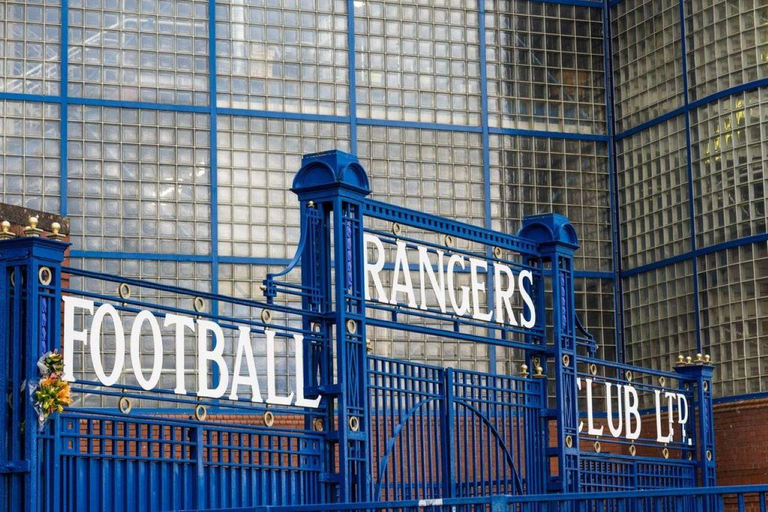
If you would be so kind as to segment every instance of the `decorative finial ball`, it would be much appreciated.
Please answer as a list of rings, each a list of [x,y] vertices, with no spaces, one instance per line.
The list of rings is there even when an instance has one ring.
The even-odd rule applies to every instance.
[[[31,216],[33,217],[30,217],[28,222],[30,227],[35,228],[37,227],[39,221],[37,217],[35,216]]]
[[[0,229],[1,227],[3,231],[7,231],[10,229],[11,225],[9,221],[5,220],[0,223]]]
[[[678,363],[683,363],[684,361],[684,356],[682,355],[678,355]]]
[[[51,225],[52,232],[57,233],[58,233],[61,228],[61,225],[57,222],[53,222]]]
[[[687,356],[685,360],[686,364],[691,364],[692,360],[691,356]]]

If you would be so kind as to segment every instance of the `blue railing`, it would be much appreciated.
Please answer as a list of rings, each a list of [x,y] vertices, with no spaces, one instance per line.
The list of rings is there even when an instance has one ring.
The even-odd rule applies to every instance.
[[[312,507],[312,511],[320,512],[327,511],[388,512],[392,511],[407,512],[430,512],[447,511],[454,512],[477,511],[502,512],[657,512],[766,512],[767,508],[768,483],[764,485],[634,491],[624,492],[543,495],[477,497],[473,498],[449,498],[438,500],[412,500],[350,504],[317,505]],[[289,506],[285,507],[261,507],[237,509],[228,509],[227,512],[306,512],[307,507]],[[211,509],[204,512],[224,512],[223,509]]]
[[[0,389],[9,407],[0,408],[0,511],[47,512],[213,510],[445,510],[613,510],[619,511],[682,510],[765,510],[765,489],[697,491],[695,485],[715,486],[715,455],[711,389],[713,366],[702,356],[665,373],[595,360],[593,341],[577,321],[572,265],[579,238],[566,218],[555,214],[526,217],[516,237],[369,200],[368,176],[353,155],[330,152],[307,156],[292,188],[300,200],[305,225],[299,276],[283,283],[271,276],[263,283],[266,303],[61,266],[68,246],[54,236],[44,238],[31,222],[22,239],[7,235],[0,245]],[[395,268],[411,267],[405,250],[420,249],[420,268],[431,268],[429,251],[468,257],[477,281],[459,283],[475,311],[460,306],[434,308],[425,287],[418,309],[413,289],[384,294],[377,310],[367,292],[366,237],[380,234],[379,243],[396,247]],[[372,357],[366,350],[372,328],[433,334],[443,339],[518,347],[521,364],[517,377]],[[582,402],[609,394],[609,384],[635,395],[624,407],[640,422],[638,391],[658,399],[657,391],[676,398],[678,425],[685,425],[686,437],[641,438],[639,428],[633,445],[607,439],[583,414]],[[64,348],[64,375],[72,384],[73,402],[46,422],[31,405],[32,393],[40,378],[39,356],[55,348]],[[254,386],[249,398],[226,386],[230,373],[224,358],[235,359],[231,375],[243,373],[238,357],[254,359],[253,333],[266,369],[267,402]],[[497,292],[509,319],[515,314],[524,332],[492,320],[495,293],[478,272],[491,268],[510,277],[517,274],[518,303],[509,289]],[[295,348],[293,358],[296,399],[276,396],[275,337]],[[141,367],[143,323],[150,321],[154,374],[170,377],[150,383]],[[195,328],[196,348],[187,348],[184,329],[160,333],[158,321],[172,314]],[[128,353],[134,377],[122,379]],[[683,488],[624,494],[624,489]],[[133,326],[127,350],[123,321]],[[298,396],[322,396],[314,407]],[[610,494],[569,495],[578,491],[614,491]],[[174,354],[174,364],[162,365],[164,353]],[[454,284],[434,286],[456,292]],[[252,383],[259,371],[247,369]],[[102,329],[105,313],[113,317]],[[279,374],[292,375],[284,364]]]

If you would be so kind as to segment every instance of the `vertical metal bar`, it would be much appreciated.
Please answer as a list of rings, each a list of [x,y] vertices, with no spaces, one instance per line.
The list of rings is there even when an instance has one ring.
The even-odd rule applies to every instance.
[[[0,258],[0,365],[7,370],[0,372],[0,400],[7,396],[9,385],[9,371],[11,367],[10,354],[11,333],[8,321],[12,313],[12,308],[9,278],[9,269],[4,261]],[[0,415],[0,464],[10,461],[10,455],[7,450],[8,445],[9,415],[7,410]],[[0,478],[0,503],[9,503],[9,488],[11,484],[11,476],[5,475]]]
[[[40,265],[36,259],[32,259],[26,265],[26,299],[25,324],[26,330],[23,351],[23,364],[26,383],[23,391],[27,398],[22,401],[25,413],[24,426],[25,457],[30,461],[30,471],[26,478],[27,484],[25,491],[29,511],[38,511],[41,498],[38,492],[40,473],[40,466],[42,462],[38,458],[37,414],[29,402],[32,400],[28,393],[27,387],[39,379],[39,372],[36,365],[40,352],[41,329],[40,306],[41,297],[39,293],[38,271]]]
[[[68,216],[68,59],[68,45],[69,23],[68,17],[69,11],[69,0],[61,0],[61,31],[60,35],[61,39],[60,54],[61,65],[60,72],[61,74],[59,103],[60,113],[60,212],[63,217]]]
[[[196,483],[197,495],[195,505],[195,509],[202,509],[207,508],[206,497],[206,486],[204,460],[204,427],[200,424],[189,431],[194,434],[194,453],[196,464]]]
[[[209,115],[210,129],[209,133],[210,157],[210,191],[211,203],[210,207],[211,225],[211,292],[215,294],[219,293],[219,250],[218,243],[219,239],[218,230],[218,185],[217,181],[218,175],[217,169],[218,165],[217,142],[218,135],[217,116],[216,26],[216,0],[208,0],[208,48],[209,56],[208,60],[209,72]],[[219,365],[213,365],[212,372],[212,379],[214,387],[219,384]],[[219,302],[215,300],[211,304],[211,313],[217,317],[219,310]]]
[[[422,406],[416,416],[418,423],[418,434],[414,430],[414,435],[418,435],[419,449],[418,455],[419,463],[420,491],[415,498],[421,499],[426,498],[428,494],[427,489],[428,482],[427,475],[427,468],[430,464],[426,458],[426,452],[424,422],[426,408]],[[418,367],[418,372],[417,388],[419,392],[417,398],[419,401],[427,399],[428,394],[427,385],[428,387],[427,374],[429,369]],[[426,402],[427,406],[430,402]]]
[[[625,346],[623,327],[623,303],[621,274],[622,266],[621,235],[621,220],[619,199],[618,174],[618,163],[616,153],[616,143],[614,139],[615,126],[613,98],[613,89],[612,32],[610,6],[610,0],[604,0],[603,7],[603,42],[606,103],[606,123],[608,138],[609,193],[611,214],[611,221],[613,277],[615,322],[616,360],[621,363],[625,362]]]
[[[486,32],[486,9],[484,0],[477,1],[478,9],[478,23],[479,45],[480,73],[482,146],[483,156],[484,225],[485,229],[492,229],[491,202],[491,192],[490,149],[488,111],[487,59]],[[489,361],[489,373],[497,373],[497,353],[495,345],[488,345]],[[493,311],[495,295],[488,293],[488,309]],[[488,329],[488,337],[495,337],[495,329]],[[486,251],[490,256],[492,248],[486,246]],[[486,276],[490,276],[492,271],[492,264]]]
[[[691,141],[690,112],[688,85],[687,52],[685,23],[686,21],[684,0],[679,0],[682,70],[684,100],[686,140],[686,159],[688,202],[688,210],[690,222],[691,252],[695,254],[697,249],[696,230],[695,226],[696,222],[694,200],[693,171]],[[696,342],[697,346],[697,352],[702,352],[699,290],[697,257],[693,256],[691,260],[692,264],[693,298]]]
[[[443,398],[441,402],[443,413],[441,416],[444,442],[441,450],[443,461],[443,497],[455,497],[455,463],[456,447],[454,427],[455,418],[454,397],[454,368],[448,368],[444,370],[443,378]]]
[[[350,134],[350,152],[357,155],[357,118],[356,87],[356,64],[355,59],[356,55],[355,46],[355,0],[347,0],[347,31],[348,61],[349,70],[348,74],[349,88],[349,112]]]

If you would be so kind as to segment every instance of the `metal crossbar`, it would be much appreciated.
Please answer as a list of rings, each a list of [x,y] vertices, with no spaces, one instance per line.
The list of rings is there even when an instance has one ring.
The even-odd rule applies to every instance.
[[[331,511],[385,512],[545,512],[759,512],[767,511],[768,484],[748,486],[725,486],[721,487],[572,494],[479,497],[469,498],[447,498],[436,500],[409,500],[313,506],[311,510],[316,512]],[[226,512],[307,512],[307,507],[258,507],[229,510]],[[225,512],[219,509],[211,509],[204,512]]]

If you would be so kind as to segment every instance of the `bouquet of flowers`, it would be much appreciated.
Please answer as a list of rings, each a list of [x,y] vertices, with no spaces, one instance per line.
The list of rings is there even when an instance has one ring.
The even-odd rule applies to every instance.
[[[69,383],[60,378],[64,368],[62,355],[55,350],[43,355],[38,361],[37,365],[42,377],[34,393],[35,408],[38,413],[38,420],[41,430],[47,421],[49,415],[55,412],[62,412],[65,406],[71,405],[72,401]]]
[[[72,401],[70,393],[70,388],[69,383],[60,379],[55,375],[51,375],[41,380],[35,393],[36,405],[46,416],[54,412],[62,412],[64,407],[70,405]]]

